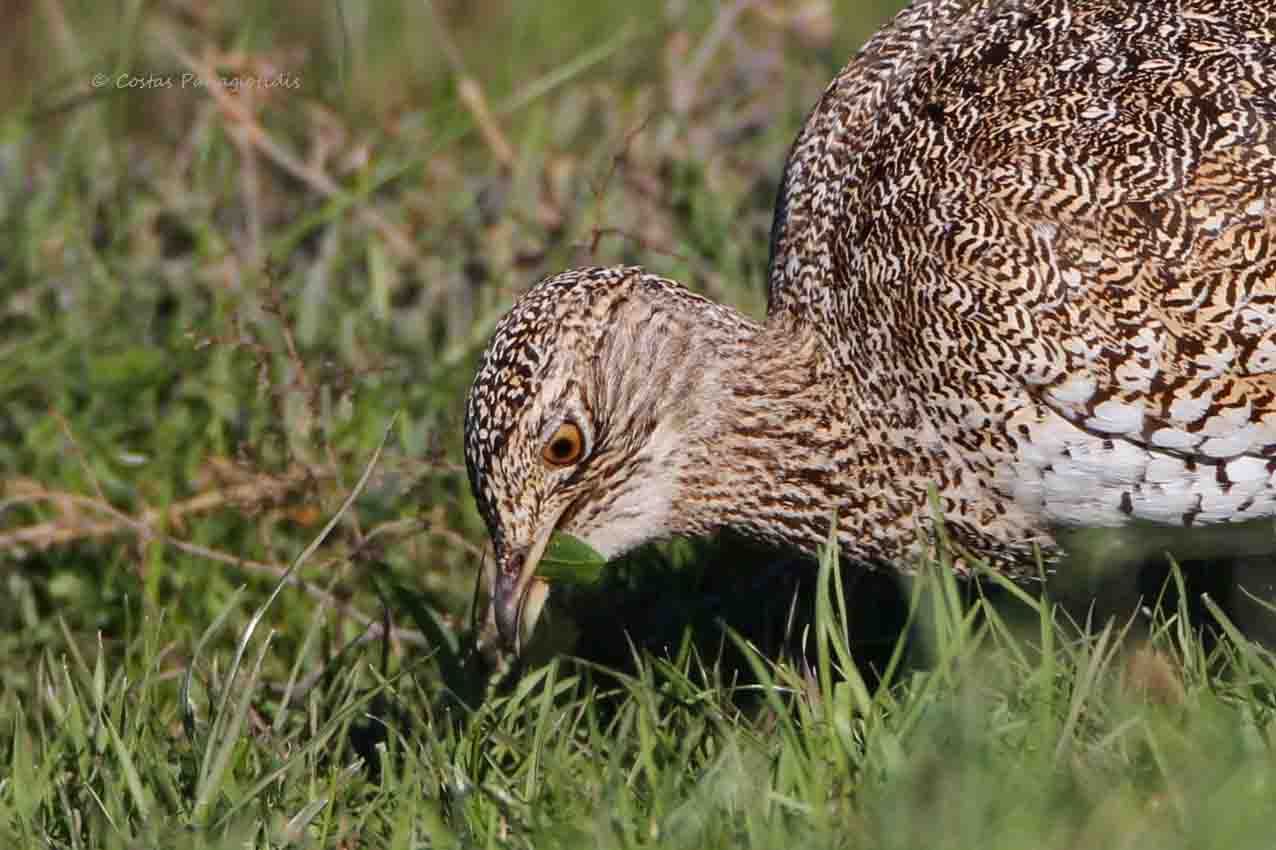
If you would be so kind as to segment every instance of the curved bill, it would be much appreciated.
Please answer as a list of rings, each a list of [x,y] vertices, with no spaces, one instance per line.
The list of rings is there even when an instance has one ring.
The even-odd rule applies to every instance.
[[[504,644],[518,653],[528,642],[548,596],[549,584],[535,576],[536,569],[555,528],[555,524],[547,524],[546,530],[541,533],[530,549],[519,549],[504,553],[497,552],[496,569],[491,604],[497,629]]]

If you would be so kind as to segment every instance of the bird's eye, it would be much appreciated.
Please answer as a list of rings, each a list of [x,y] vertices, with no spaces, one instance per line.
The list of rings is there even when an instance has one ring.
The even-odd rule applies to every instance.
[[[563,422],[554,432],[542,449],[542,456],[545,461],[552,466],[562,467],[574,464],[580,460],[584,451],[584,438],[580,429],[576,424],[569,422]]]

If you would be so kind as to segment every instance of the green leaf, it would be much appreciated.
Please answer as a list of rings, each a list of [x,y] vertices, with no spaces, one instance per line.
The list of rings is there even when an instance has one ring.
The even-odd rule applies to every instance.
[[[597,582],[601,577],[606,560],[585,542],[571,535],[557,531],[551,538],[537,567],[537,575],[547,580],[572,584],[592,584]]]

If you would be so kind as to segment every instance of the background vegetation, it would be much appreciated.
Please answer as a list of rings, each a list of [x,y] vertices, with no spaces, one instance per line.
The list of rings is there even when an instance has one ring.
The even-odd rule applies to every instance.
[[[342,3],[44,0],[7,8],[0,130],[0,847],[554,847],[1268,846],[1273,803],[1272,657],[1235,634],[1204,642],[1175,611],[1145,627],[1150,643],[1134,650],[1112,629],[1081,636],[1053,609],[1012,589],[957,588],[938,565],[907,586],[754,550],[737,540],[669,544],[619,564],[604,587],[565,596],[537,662],[519,675],[474,649],[473,594],[486,539],[468,495],[460,449],[461,400],[493,321],[532,280],[570,264],[639,262],[760,315],[771,207],[787,147],[828,78],[898,3],[843,0]]]

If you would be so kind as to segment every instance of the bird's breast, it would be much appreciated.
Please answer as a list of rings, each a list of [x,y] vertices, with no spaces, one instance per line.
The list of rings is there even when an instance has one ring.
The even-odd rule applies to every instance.
[[[1100,436],[1083,430],[1047,408],[1027,407],[1008,430],[1014,436],[1016,456],[1010,465],[1000,470],[996,486],[1022,509],[1051,527],[1114,527],[1142,523],[1180,527],[1235,523],[1276,516],[1276,485],[1271,461],[1248,454],[1225,459],[1205,459],[1184,456],[1126,439]]]

